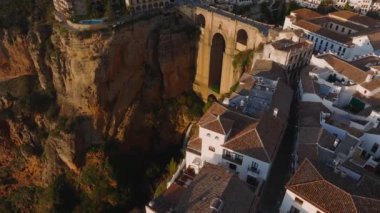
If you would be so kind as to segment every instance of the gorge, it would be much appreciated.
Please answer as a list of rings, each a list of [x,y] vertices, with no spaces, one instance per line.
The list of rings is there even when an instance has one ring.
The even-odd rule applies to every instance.
[[[141,207],[153,194],[162,177],[167,171],[166,166],[171,159],[177,160],[180,156],[181,139],[188,125],[202,114],[203,102],[191,91],[194,78],[199,30],[176,13],[161,14],[132,22],[116,28],[93,32],[78,32],[70,31],[53,21],[48,12],[50,6],[41,11],[40,4],[50,4],[43,1],[32,6],[30,11],[24,18],[25,26],[18,23],[2,24],[0,35],[0,148],[2,152],[0,159],[0,209],[13,209],[23,212],[69,211],[80,212],[84,211],[95,212],[108,210],[123,211]]]

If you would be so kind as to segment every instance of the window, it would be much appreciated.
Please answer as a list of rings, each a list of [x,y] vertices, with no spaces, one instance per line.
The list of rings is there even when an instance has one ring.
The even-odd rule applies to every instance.
[[[209,133],[207,133],[207,137],[210,137],[212,135]]]
[[[291,206],[291,208],[289,212],[290,213],[300,213],[300,210],[298,209],[293,206]]]
[[[342,32],[344,32],[345,28],[343,27],[341,31]]]
[[[332,28],[333,24],[331,22],[330,25],[330,30]]]
[[[351,30],[348,30],[348,34],[351,34]]]
[[[219,140],[219,137],[217,136],[214,137],[216,138],[214,139]]]
[[[259,167],[258,163],[253,161],[249,167],[248,168],[249,171],[259,174],[258,165]]]
[[[371,152],[374,153],[376,153],[377,149],[378,151],[379,146],[376,142],[375,145],[374,143],[371,149]]]
[[[248,175],[247,176],[246,182],[253,187],[257,188],[256,187],[258,186],[259,182],[255,177]]]
[[[239,155],[235,153],[233,153],[227,150],[223,150],[223,153],[222,158],[227,160],[238,164],[241,165],[243,160],[243,156]]]
[[[334,48],[334,44],[331,44],[330,49],[333,49]]]
[[[346,50],[346,48],[343,48],[343,50],[342,54],[344,54]]]
[[[338,30],[339,26],[337,25],[335,29],[336,30]]]
[[[234,170],[232,171],[236,171],[237,167],[235,164],[229,163],[229,169]]]
[[[215,147],[211,146],[209,146],[209,151],[215,152]]]
[[[225,156],[229,158],[232,158],[232,153],[231,152],[227,150],[223,150]]]
[[[302,205],[303,203],[303,202],[300,198],[296,197],[295,196],[295,200],[294,200],[297,204]]]

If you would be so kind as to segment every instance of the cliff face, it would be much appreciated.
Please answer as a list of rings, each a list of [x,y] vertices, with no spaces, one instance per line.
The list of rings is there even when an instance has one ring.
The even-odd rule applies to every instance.
[[[15,35],[4,30],[3,33],[2,38],[0,42],[0,80],[6,80],[10,79],[24,75],[31,75],[36,74],[36,71],[33,62],[32,58],[29,51],[29,43],[28,40],[30,39],[25,36],[19,35]]]
[[[166,98],[173,97],[190,89],[194,73],[193,69],[196,39],[195,34],[190,37],[183,31],[172,32],[159,24],[163,22],[173,22],[174,17],[155,17],[154,19],[146,20],[106,33],[95,33],[84,38],[84,35],[77,35],[69,34],[64,36],[56,32],[52,39],[54,45],[58,48],[59,54],[53,59],[51,64],[54,84],[57,91],[58,97],[63,113],[93,116],[95,126],[105,135],[122,140],[132,108],[133,102],[143,87],[145,80],[159,74],[158,84],[162,83],[156,92],[158,96]]]
[[[195,97],[179,95],[191,90],[193,80],[197,37],[198,32],[173,14],[128,23],[116,29],[102,32],[84,33],[69,32],[56,24],[51,30],[33,29],[28,34],[23,35],[4,30],[0,35],[0,150],[5,154],[0,157],[0,170],[7,172],[0,173],[0,198],[10,196],[17,190],[32,186],[44,188],[48,185],[60,174],[74,173],[74,179],[83,177],[83,168],[87,167],[86,158],[88,149],[93,145],[100,144],[111,140],[120,142],[116,149],[108,155],[110,159],[116,156],[113,167],[122,170],[117,172],[121,180],[140,181],[146,170],[155,156],[163,163],[173,157],[167,152],[167,147],[180,146],[182,133],[191,120],[190,111],[199,115],[199,106]],[[125,172],[125,165],[133,161],[124,158],[131,149],[138,150],[140,162],[145,162],[135,173]],[[149,183],[143,183],[144,189],[138,188],[135,193],[142,193],[136,196],[144,200],[151,191]],[[87,194],[92,187],[82,183],[80,179],[73,182],[80,182]],[[37,190],[27,192],[35,201]],[[24,205],[21,210],[30,211],[34,206]],[[96,159],[102,163],[106,163],[104,152],[103,159]],[[153,171],[158,170],[155,162]],[[114,182],[110,187],[115,189]]]

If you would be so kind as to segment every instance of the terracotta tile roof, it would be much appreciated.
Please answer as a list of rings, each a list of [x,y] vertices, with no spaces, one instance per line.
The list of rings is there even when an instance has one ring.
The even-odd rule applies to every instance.
[[[310,75],[309,77],[309,72],[315,67],[310,65],[309,65],[302,70],[300,76],[300,82],[302,85],[302,91],[305,93],[318,94],[319,92],[319,84],[316,83]]]
[[[225,135],[229,133],[232,128],[234,121],[227,118],[222,117],[222,115],[217,115],[213,117],[215,118],[210,118],[210,121],[206,123],[201,123],[203,124],[199,125],[206,129]]]
[[[219,166],[206,163],[189,186],[182,195],[175,209],[176,212],[211,212],[210,206],[211,202],[214,198],[220,198],[223,202],[223,212],[249,212],[250,210],[253,199],[255,199],[254,194],[245,183],[240,180],[236,175]]]
[[[297,169],[295,173],[288,183],[286,187],[288,189],[315,206],[326,212],[378,212],[380,201],[380,187],[378,177],[374,179],[366,175],[364,175],[358,182],[348,177],[343,178],[333,172],[333,168],[317,163],[314,165],[306,158]]]
[[[356,208],[350,195],[327,181],[323,179],[323,177],[307,158],[299,167],[287,185],[286,188],[320,209],[327,212],[356,212],[355,210]]]
[[[346,20],[352,22],[358,23],[369,27],[380,27],[380,21],[373,19],[367,16],[364,16],[354,12],[342,10],[341,11],[333,12],[328,14],[328,16],[336,18],[341,18],[339,19]]]
[[[352,212],[356,212],[356,209],[351,197],[349,194],[343,191],[326,181],[323,180],[296,185],[288,186],[288,189],[294,192],[298,195],[311,203],[315,205],[320,209],[327,212],[346,212],[344,213]]]
[[[274,108],[278,108],[278,117],[284,121],[282,122],[287,122],[290,109],[293,97],[293,91],[284,81],[280,80],[279,80],[277,84],[276,88],[273,94],[271,104],[270,111],[273,112]]]
[[[360,83],[364,82],[367,76],[367,73],[348,63],[332,55],[328,54],[318,57],[321,58],[325,60],[329,65],[333,67],[335,71],[345,76],[351,80],[357,83]]]
[[[319,17],[322,15],[312,10],[304,8],[301,9],[299,9],[291,11],[291,13],[294,13],[297,18],[304,19],[309,19]]]
[[[318,160],[319,155],[318,151],[318,147],[317,144],[298,144],[297,152],[298,160],[299,162],[303,162],[303,160],[307,158],[312,161],[315,162]]]
[[[202,140],[202,139],[196,136],[192,137],[189,141],[187,145],[187,150],[196,154],[201,154]]]
[[[358,33],[363,34],[367,33],[369,29],[366,27],[353,23],[346,21],[342,21],[342,20],[327,16],[322,16],[324,17],[319,17],[311,19],[309,21],[316,24],[320,25],[333,22],[342,26],[344,26],[350,28],[354,30],[359,31]]]
[[[298,107],[298,125],[301,127],[320,127],[320,114],[321,112],[330,113],[330,112],[322,103],[318,102],[301,102]]]
[[[178,183],[173,183],[162,195],[154,200],[154,205],[152,208],[157,212],[166,212],[170,209],[174,207],[179,201],[181,196],[185,190],[185,187],[182,186],[177,184]]]
[[[361,86],[370,91],[374,90],[380,87],[380,79],[374,79],[369,82],[365,82],[361,84]]]
[[[207,123],[213,120],[214,120],[216,115],[220,115],[227,111],[229,109],[219,104],[216,103],[212,104],[208,110],[201,118],[199,122],[200,125]]]
[[[372,65],[380,65],[380,57],[376,56],[370,56],[355,60],[349,63],[356,67],[364,71],[368,71]]]
[[[283,51],[287,51],[294,50],[302,48],[307,48],[307,47],[311,48],[313,47],[313,43],[309,42],[310,41],[295,42],[289,39],[282,39],[272,42],[271,44],[275,49]]]
[[[273,116],[271,112],[265,112],[261,118],[257,126],[256,130],[259,137],[266,151],[269,156],[271,161],[273,161],[277,153],[279,147],[282,141],[283,135],[285,131],[287,124],[278,117]]]
[[[266,151],[263,146],[259,137],[255,129],[253,129],[237,137],[231,139],[224,144],[222,146],[240,153],[260,160],[264,162],[270,162],[270,159]]]
[[[359,211],[359,212],[366,213],[371,213],[378,212],[380,208],[380,200],[373,199],[361,197],[359,196],[352,196],[355,205]]]
[[[380,48],[380,31],[376,31],[378,32],[369,33],[368,36],[371,43],[371,44],[375,50],[379,50]]]
[[[287,184],[287,186],[289,186],[301,184],[306,183],[323,180],[323,178],[319,173],[314,167],[308,159],[307,159],[303,161],[297,169],[295,173],[291,178]]]
[[[351,45],[352,43],[352,38],[346,35],[343,35],[330,30],[322,27],[320,25],[312,23],[309,21],[303,20],[299,20],[294,23],[295,25],[307,30],[311,32],[313,32],[328,38],[330,38],[334,40],[344,44]]]

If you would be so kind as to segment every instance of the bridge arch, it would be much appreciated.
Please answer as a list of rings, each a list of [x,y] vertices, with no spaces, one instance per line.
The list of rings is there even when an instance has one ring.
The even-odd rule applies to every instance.
[[[246,46],[248,42],[248,35],[246,31],[247,30],[241,29],[239,30],[238,30],[236,38],[236,42],[242,44]]]
[[[206,24],[206,22],[205,18],[202,14],[198,14],[196,17],[196,20],[195,21],[197,26],[202,27],[200,28],[204,28]]]
[[[210,54],[209,75],[209,83],[208,81],[209,88],[218,93],[220,92],[221,80],[222,75],[223,59],[224,54],[226,45],[225,40],[222,34],[216,32],[212,38],[212,41]]]

